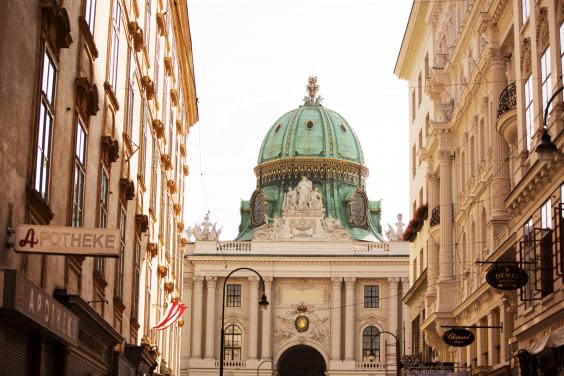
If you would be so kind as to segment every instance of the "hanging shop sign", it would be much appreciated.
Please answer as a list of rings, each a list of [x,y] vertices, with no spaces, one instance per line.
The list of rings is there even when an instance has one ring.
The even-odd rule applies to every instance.
[[[469,345],[473,343],[475,339],[475,335],[469,330],[464,328],[451,328],[446,331],[443,335],[443,340],[447,345],[455,347],[464,347]]]
[[[486,275],[486,280],[488,284],[497,289],[504,290],[516,290],[524,286],[528,280],[528,275],[526,271],[516,265],[508,264],[497,264],[491,269],[490,269]]]
[[[15,237],[15,249],[17,252],[67,255],[75,255],[105,257],[119,257],[119,229],[93,228],[79,228],[60,226],[47,226],[26,224],[17,226]]]

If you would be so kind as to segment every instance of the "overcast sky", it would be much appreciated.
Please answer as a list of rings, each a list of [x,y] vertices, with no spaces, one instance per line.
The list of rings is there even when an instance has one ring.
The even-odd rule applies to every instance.
[[[366,164],[370,171],[366,192],[370,200],[383,199],[383,227],[396,222],[396,214],[402,212],[407,223],[409,214],[409,177],[408,102],[407,83],[396,78],[393,71],[411,6],[411,0],[287,0],[281,1],[259,0],[188,0],[200,120],[190,131],[187,148],[190,171],[186,187],[185,209],[187,226],[192,226],[210,209],[212,221],[223,227],[221,240],[230,240],[236,236],[240,220],[240,199],[249,200],[257,182],[253,172],[262,140],[267,131],[282,114],[301,105],[309,75],[317,75],[324,106],[341,114],[356,132],[362,144]]]

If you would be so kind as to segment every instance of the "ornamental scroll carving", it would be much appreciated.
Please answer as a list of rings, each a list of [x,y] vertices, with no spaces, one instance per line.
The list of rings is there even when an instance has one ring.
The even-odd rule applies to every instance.
[[[324,346],[329,346],[329,318],[327,310],[315,311],[310,311],[304,301],[293,310],[283,312],[276,315],[275,329],[274,336],[276,343],[280,344],[298,336],[299,340],[310,339]],[[307,330],[301,332],[297,330],[295,325],[296,318],[301,315],[306,316],[309,321],[309,326]]]
[[[302,180],[298,183],[296,187],[290,187],[284,195],[282,213],[281,217],[276,217],[257,228],[254,233],[254,240],[347,240],[351,238],[349,231],[341,225],[340,220],[330,217],[324,217],[323,196],[321,192],[317,189],[307,177],[302,177]]]
[[[264,224],[266,219],[265,196],[263,192],[258,187],[253,193],[250,201],[250,205],[251,211],[250,210],[251,227],[258,227]]]

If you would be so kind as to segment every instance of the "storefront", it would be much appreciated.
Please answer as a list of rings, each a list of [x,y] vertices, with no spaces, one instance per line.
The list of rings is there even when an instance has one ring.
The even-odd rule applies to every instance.
[[[527,339],[527,346],[522,347],[517,353],[521,374],[523,376],[537,376],[544,375],[549,376],[564,375],[564,321],[557,325],[549,328]]]
[[[58,376],[67,373],[64,369],[69,352],[73,351],[79,343],[79,318],[45,291],[14,270],[0,270],[0,362],[3,366],[1,370],[7,375],[24,375],[39,374],[49,376]]]

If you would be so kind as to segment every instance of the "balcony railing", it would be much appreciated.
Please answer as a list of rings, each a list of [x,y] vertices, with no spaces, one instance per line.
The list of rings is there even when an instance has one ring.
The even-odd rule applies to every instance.
[[[251,242],[239,241],[227,241],[225,242],[218,242],[216,246],[216,250],[218,251],[227,252],[241,252],[239,251],[249,252],[252,250],[252,246]]]
[[[224,368],[245,368],[246,366],[245,361],[237,360],[224,360]],[[215,364],[216,368],[219,368],[220,366],[220,361],[218,360],[216,360]]]
[[[515,81],[506,87],[502,92],[499,99],[499,104],[497,112],[497,119],[499,119],[503,114],[516,108],[517,103],[516,100],[516,86]]]
[[[386,364],[382,362],[356,362],[356,369],[386,369]]]
[[[432,227],[440,224],[440,206],[436,206],[432,211],[431,214],[430,227]]]

